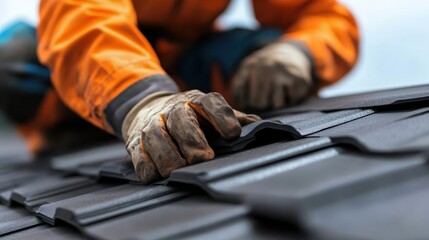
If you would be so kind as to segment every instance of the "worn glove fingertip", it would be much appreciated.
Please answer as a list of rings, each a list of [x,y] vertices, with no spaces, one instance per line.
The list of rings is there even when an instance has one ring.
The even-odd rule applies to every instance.
[[[259,121],[263,120],[262,119],[260,116],[253,114],[246,114],[245,120],[243,120],[247,123],[251,123]]]
[[[262,120],[262,118],[257,115],[253,114],[247,114],[237,110],[234,110],[234,113],[241,125],[242,126],[255,122]]]
[[[137,177],[145,184],[149,184],[160,179],[160,175],[154,163],[150,157],[147,153],[141,141],[141,134],[140,137],[134,137],[127,145],[127,150],[131,157]]]
[[[196,149],[189,153],[189,155],[187,158],[188,163],[191,164],[196,164],[201,162],[208,161],[214,159],[215,155],[215,154],[212,148],[208,148],[210,149]]]
[[[143,184],[149,184],[161,179],[161,177],[158,171],[154,165],[147,164],[143,161],[141,161],[135,166],[135,170],[138,177]]]

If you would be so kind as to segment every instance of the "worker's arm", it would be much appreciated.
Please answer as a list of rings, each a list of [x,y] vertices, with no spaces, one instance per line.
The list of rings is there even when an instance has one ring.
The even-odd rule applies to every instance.
[[[38,55],[41,61],[51,69],[52,73],[51,77],[54,87],[62,99],[68,106],[82,117],[97,126],[107,131],[120,135],[122,121],[127,113],[135,104],[146,96],[155,92],[161,91],[173,93],[178,91],[174,82],[168,77],[160,66],[158,59],[151,46],[138,29],[136,15],[131,0],[42,0],[40,4],[40,21],[38,29],[39,41]]]
[[[53,85],[64,102],[73,110],[85,119],[107,131],[114,133],[125,141],[138,175],[143,182],[148,183],[169,175],[172,170],[194,163],[214,159],[214,153],[208,144],[200,125],[212,125],[223,138],[232,139],[240,135],[241,125],[260,119],[254,116],[248,116],[232,109],[219,94],[207,94],[195,91],[176,93],[178,89],[171,79],[163,71],[153,50],[148,42],[135,26],[137,21],[131,0],[41,0],[39,34],[40,42],[38,53],[41,61],[51,69]]]
[[[323,86],[337,81],[347,73],[356,63],[359,51],[359,33],[357,25],[353,16],[343,5],[336,0],[310,0],[294,1],[272,0],[253,0],[255,16],[261,25],[279,27],[285,31],[284,39],[303,43],[311,55],[317,77]]]
[[[274,0],[253,0],[255,15],[261,26],[278,28],[284,31],[282,38],[247,57],[233,80],[233,86],[236,90],[236,101],[239,107],[251,107],[261,109],[269,107],[278,108],[297,102],[308,96],[313,88],[319,88],[335,82],[341,78],[353,67],[357,60],[359,48],[359,34],[357,25],[351,13],[341,4],[335,0],[306,0],[296,1]],[[266,79],[268,73],[270,78]]]

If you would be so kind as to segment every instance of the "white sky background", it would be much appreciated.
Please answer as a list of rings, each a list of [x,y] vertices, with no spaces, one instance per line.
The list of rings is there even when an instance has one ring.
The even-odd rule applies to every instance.
[[[0,29],[1,29],[8,24],[18,19],[26,21],[32,23],[36,23],[37,20],[38,2],[37,0],[0,0]]]
[[[339,83],[322,91],[323,96],[341,95],[350,93],[429,83],[429,29],[427,25],[429,21],[429,1],[425,0],[402,1],[382,0],[342,0],[354,13],[359,23],[362,34],[362,49],[360,61],[355,70]],[[33,23],[37,22],[37,0],[0,0],[0,29],[13,20],[22,19]],[[256,24],[252,15],[249,0],[234,0],[227,13],[219,21],[225,25],[234,26],[249,26],[253,28]]]

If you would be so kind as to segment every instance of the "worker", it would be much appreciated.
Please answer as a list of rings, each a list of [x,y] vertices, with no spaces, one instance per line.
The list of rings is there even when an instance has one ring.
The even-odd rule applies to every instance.
[[[129,152],[137,174],[145,184],[170,176],[171,171],[188,165],[213,159],[215,153],[208,143],[206,135],[212,128],[224,139],[230,140],[239,137],[243,125],[259,120],[259,116],[242,113],[280,109],[298,103],[322,87],[338,81],[355,65],[358,56],[359,34],[356,22],[350,12],[340,3],[334,0],[285,1],[281,0],[252,0],[254,13],[260,25],[256,30],[240,29],[222,30],[214,21],[228,6],[229,0],[206,1],[194,0],[41,0],[37,45],[38,58],[35,57],[35,39],[28,41],[28,36],[9,30],[9,41],[3,44],[3,51],[11,51],[11,46],[24,53],[6,59],[9,81],[21,93],[33,92],[34,100],[27,104],[16,103],[25,98],[10,97],[5,107],[20,125],[20,130],[29,140],[33,152],[45,152],[60,141],[59,135],[63,128],[74,130],[75,126],[84,125],[82,119],[105,132],[115,135],[124,141]],[[68,134],[77,136],[77,142],[89,139],[89,126]],[[30,107],[28,113],[19,115],[20,110],[25,112],[26,105]],[[48,78],[44,66],[50,70]],[[17,41],[21,37],[27,41]]]

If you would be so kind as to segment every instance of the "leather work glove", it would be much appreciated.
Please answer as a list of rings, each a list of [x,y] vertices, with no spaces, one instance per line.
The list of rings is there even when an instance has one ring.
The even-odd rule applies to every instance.
[[[311,75],[311,63],[308,57],[296,46],[286,42],[275,42],[253,53],[244,59],[238,69],[231,82],[232,92],[237,109],[244,110],[253,110],[262,111],[283,108],[297,103],[310,94],[313,86]]]
[[[176,94],[156,93],[145,98],[128,113],[122,125],[123,137],[126,143],[127,149],[130,154],[137,174],[143,183],[150,183],[159,179],[168,177],[173,170],[192,164],[213,159],[215,153],[208,143],[200,125],[211,125],[225,139],[233,139],[239,137],[242,125],[261,120],[257,115],[247,115],[231,108],[219,93],[211,93],[205,94],[197,90],[193,90]]]

